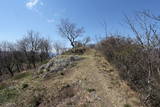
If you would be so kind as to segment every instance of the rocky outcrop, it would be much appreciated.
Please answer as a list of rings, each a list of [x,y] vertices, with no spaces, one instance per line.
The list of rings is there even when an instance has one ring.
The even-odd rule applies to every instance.
[[[38,75],[39,75],[44,78],[46,78],[49,74],[57,72],[64,70],[64,69],[72,64],[76,61],[80,60],[82,58],[79,56],[74,55],[70,56],[59,56],[55,57],[48,62],[48,63],[43,65],[40,67],[39,67],[38,71]]]

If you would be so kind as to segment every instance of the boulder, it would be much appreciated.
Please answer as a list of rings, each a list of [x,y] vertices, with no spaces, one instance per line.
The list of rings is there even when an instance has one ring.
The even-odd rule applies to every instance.
[[[43,65],[39,67],[38,72],[39,75],[41,75],[41,77],[49,77],[45,75],[47,75],[54,72],[58,72],[63,70],[67,67],[72,64],[76,61],[80,60],[82,58],[79,56],[73,55],[71,56],[58,56],[51,59],[48,63]]]

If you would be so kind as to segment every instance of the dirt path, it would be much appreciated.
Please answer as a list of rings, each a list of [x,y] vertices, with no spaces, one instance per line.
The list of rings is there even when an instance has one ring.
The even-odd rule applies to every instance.
[[[94,105],[96,107],[125,107],[125,105],[126,104],[131,105],[126,107],[141,107],[140,105],[140,101],[135,92],[132,91],[125,83],[126,82],[121,81],[116,70],[114,70],[110,64],[102,57],[99,55],[91,54],[93,55],[89,55],[85,56],[85,60],[81,61],[76,67],[72,68],[69,74],[65,77],[63,81],[70,83],[77,81],[79,81],[79,85],[84,89],[93,90],[94,92],[94,97],[96,97],[94,101],[95,102]]]

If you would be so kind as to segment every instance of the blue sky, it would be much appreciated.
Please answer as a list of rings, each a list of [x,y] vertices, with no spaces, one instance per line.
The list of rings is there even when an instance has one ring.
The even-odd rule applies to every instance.
[[[32,29],[32,30],[40,32],[42,35],[48,37],[53,40],[61,40],[57,31],[56,26],[62,18],[68,18],[73,22],[80,26],[83,26],[85,29],[85,35],[89,36],[102,35],[104,34],[104,30],[102,25],[101,23],[105,20],[107,24],[108,28],[108,32],[119,32],[127,34],[129,31],[127,27],[122,23],[124,23],[124,19],[123,14],[131,15],[136,11],[138,11],[146,9],[158,15],[159,13],[158,13],[160,9],[160,0],[0,0],[0,41],[6,40],[9,41],[15,41],[23,37],[27,31]]]

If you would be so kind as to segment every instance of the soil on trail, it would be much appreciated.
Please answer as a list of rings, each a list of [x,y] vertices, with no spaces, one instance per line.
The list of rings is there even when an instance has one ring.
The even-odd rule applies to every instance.
[[[54,79],[55,81],[50,80],[46,81],[47,86],[45,87],[49,86],[51,87],[54,84],[51,83],[56,82],[54,83],[58,85],[56,86],[62,86],[57,94],[58,97],[55,97],[54,101],[52,103],[57,104],[54,106],[61,107],[112,107],[125,107],[125,105],[130,105],[130,107],[140,107],[140,101],[137,94],[128,87],[125,82],[120,79],[118,75],[118,71],[115,70],[100,54],[93,50],[91,52],[86,55],[82,56],[84,59],[80,61],[73,67],[66,71],[63,77],[58,79]],[[48,83],[52,84],[48,86]],[[62,84],[64,85],[59,85]]]
[[[91,50],[91,51],[81,56],[83,59],[79,61],[78,61],[73,65],[67,69],[63,70],[63,72],[60,72],[59,75],[54,75],[45,80],[36,81],[39,83],[39,90],[33,92],[26,90],[25,95],[23,95],[19,98],[21,103],[17,104],[14,105],[17,107],[27,107],[31,106],[38,107],[142,107],[138,95],[134,91],[129,88],[124,81],[122,81],[118,75],[118,71],[111,66],[104,58],[104,57],[94,50]],[[35,96],[34,99],[30,98],[31,96]],[[34,84],[33,87],[37,87]],[[33,82],[34,80],[30,81]],[[33,105],[28,105],[31,104]]]

